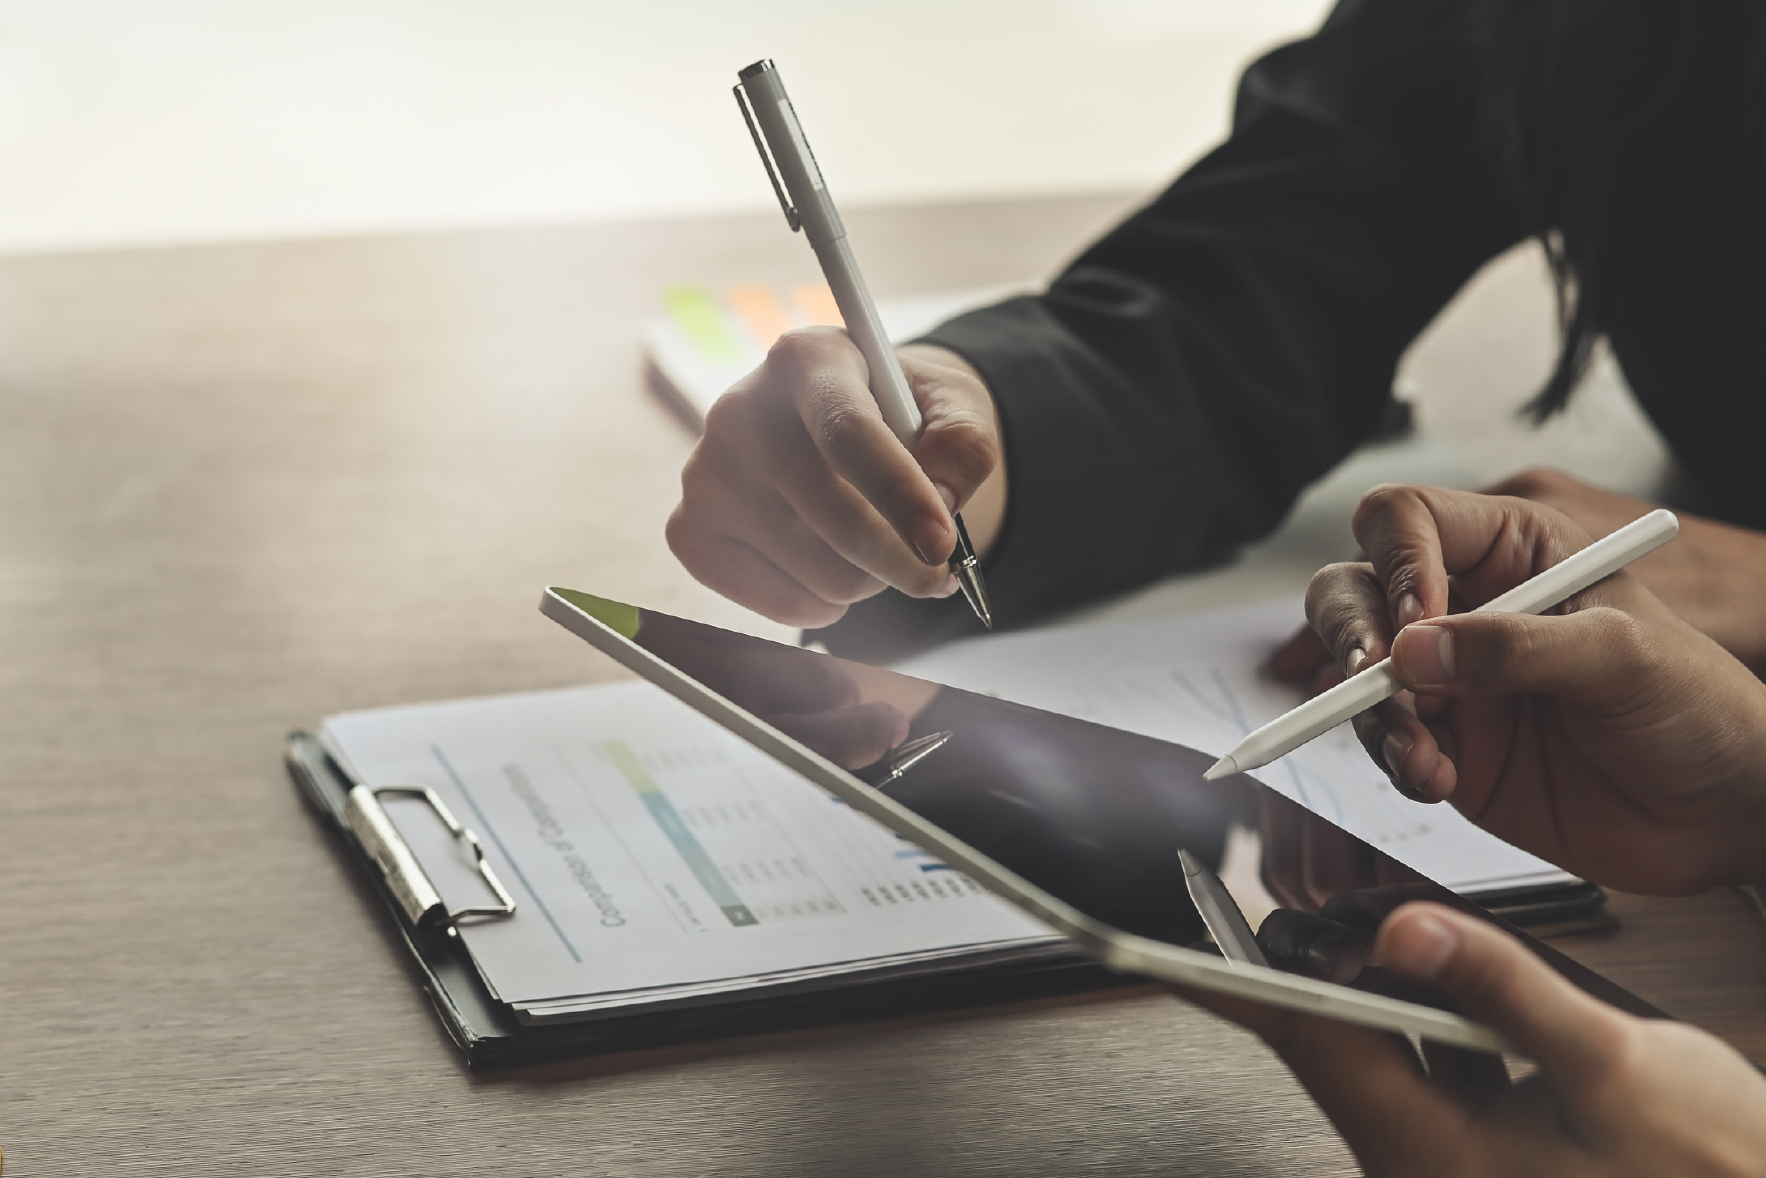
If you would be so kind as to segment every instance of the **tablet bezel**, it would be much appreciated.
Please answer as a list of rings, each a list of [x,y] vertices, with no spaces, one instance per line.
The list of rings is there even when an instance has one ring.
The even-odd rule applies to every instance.
[[[569,599],[571,595],[637,610],[581,591],[555,586],[546,588],[539,604],[542,614],[814,784],[956,868],[987,889],[1044,924],[1112,971],[1134,974],[1474,1050],[1497,1053],[1513,1049],[1491,1029],[1454,1013],[1248,963],[1231,963],[1205,953],[1127,933],[1092,918],[1001,865],[691,677]]]

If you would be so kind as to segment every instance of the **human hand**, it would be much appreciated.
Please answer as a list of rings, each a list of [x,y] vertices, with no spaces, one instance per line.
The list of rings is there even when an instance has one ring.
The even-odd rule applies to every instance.
[[[1766,598],[1758,590],[1766,581],[1766,534],[1679,512],[1681,527],[1675,542],[1635,561],[1627,570],[1675,612],[1761,676],[1766,676]],[[1657,504],[1598,488],[1556,470],[1530,469],[1488,488],[1482,493],[1523,498],[1555,508],[1598,539],[1657,508]],[[1315,694],[1341,681],[1341,673],[1330,653],[1309,627],[1303,627],[1274,654],[1270,668],[1277,677]]]
[[[1721,645],[1758,675],[1766,673],[1766,597],[1759,588],[1766,583],[1766,534],[1679,512],[1681,527],[1675,542],[1634,562],[1627,571],[1685,620]],[[1658,505],[1591,486],[1558,471],[1537,469],[1524,472],[1488,489],[1487,494],[1515,496],[1550,506],[1570,517],[1596,539],[1655,509]]]
[[[1766,872],[1766,686],[1623,571],[1599,582],[1546,615],[1454,613],[1481,604],[1588,544],[1588,534],[1554,509],[1514,499],[1391,484],[1368,493],[1357,510],[1353,526],[1371,563],[1333,565],[1317,573],[1308,592],[1307,615],[1351,675],[1391,653],[1393,673],[1408,691],[1356,718],[1357,734],[1401,790],[1421,801],[1447,800],[1482,827],[1585,878],[1635,892],[1686,894],[1723,882],[1755,882]]]
[[[1371,954],[1396,981],[1426,988],[1439,1000],[1495,1030],[1538,1065],[1538,1072],[1513,1085],[1498,1058],[1424,1043],[1430,1073],[1424,1076],[1407,1041],[1378,1031],[1210,993],[1180,990],[1183,996],[1248,1027],[1272,1046],[1336,1126],[1370,1178],[1611,1178],[1674,1175],[1678,1178],[1758,1178],[1766,1168],[1766,1079],[1722,1041],[1683,1023],[1635,1018],[1580,991],[1514,940],[1483,921],[1436,904],[1412,903],[1399,908],[1381,926]]]
[[[946,563],[957,539],[952,513],[970,504],[964,520],[978,553],[991,543],[1005,511],[1005,477],[998,422],[991,396],[975,371],[954,353],[931,347],[907,347],[898,352],[925,423],[910,451],[889,431],[871,394],[865,359],[841,328],[806,328],[781,336],[762,365],[717,401],[707,415],[704,433],[682,472],[682,500],[667,523],[668,544],[685,566],[700,582],[776,621],[806,627],[828,626],[850,605],[891,586],[914,597],[949,596],[959,588]]]

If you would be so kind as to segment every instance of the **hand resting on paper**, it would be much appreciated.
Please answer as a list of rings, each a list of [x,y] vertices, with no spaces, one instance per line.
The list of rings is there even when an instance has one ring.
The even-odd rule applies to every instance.
[[[950,596],[959,586],[945,564],[957,541],[951,513],[961,508],[976,552],[985,552],[999,528],[1005,505],[1005,473],[995,404],[978,374],[956,354],[930,346],[907,346],[898,353],[926,424],[910,453],[888,429],[871,394],[865,359],[842,329],[804,328],[781,336],[760,368],[733,386],[708,412],[704,433],[682,472],[682,499],[666,527],[670,547],[693,576],[724,595],[778,622],[807,627],[827,626],[843,615],[848,605],[892,587],[915,597]]]
[[[1407,1041],[1381,1032],[1211,993],[1177,990],[1181,995],[1256,1032],[1281,1056],[1340,1132],[1370,1178],[1562,1178],[1676,1175],[1688,1178],[1757,1178],[1766,1168],[1766,1080],[1721,1040],[1681,1023],[1633,1018],[1578,990],[1518,943],[1487,923],[1438,905],[1412,902],[1396,909],[1371,937],[1363,913],[1340,912],[1347,922],[1297,914],[1291,927],[1258,935],[1273,961],[1344,981],[1354,978],[1368,958],[1380,961],[1391,985],[1414,987],[1498,1031],[1538,1065],[1538,1072],[1513,1084],[1497,1057],[1427,1044],[1425,1075]]]
[[[1520,499],[1390,484],[1368,493],[1353,523],[1369,562],[1329,566],[1315,576],[1307,597],[1308,618],[1348,674],[1392,653],[1394,672],[1409,690],[1355,719],[1360,740],[1402,791],[1420,801],[1447,801],[1491,832],[1585,878],[1631,891],[1683,895],[1725,882],[1757,882],[1766,875],[1766,685],[1624,572],[1616,573],[1543,616],[1464,613],[1588,544],[1588,532],[1554,509]]]

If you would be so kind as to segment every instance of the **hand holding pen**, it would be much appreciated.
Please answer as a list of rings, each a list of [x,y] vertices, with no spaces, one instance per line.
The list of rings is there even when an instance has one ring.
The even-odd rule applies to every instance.
[[[891,586],[919,598],[967,591],[983,617],[988,603],[972,550],[984,549],[1004,511],[1004,473],[993,401],[976,373],[959,356],[931,347],[888,348],[815,164],[800,136],[781,120],[789,107],[770,70],[758,81],[744,79],[749,101],[764,104],[754,129],[798,203],[780,197],[815,246],[849,329],[803,329],[781,337],[760,369],[736,385],[707,415],[705,433],[683,472],[683,500],[669,524],[669,544],[694,576],[726,595],[786,624],[821,627],[839,618],[847,605]],[[966,546],[958,508],[967,508],[975,547]]]

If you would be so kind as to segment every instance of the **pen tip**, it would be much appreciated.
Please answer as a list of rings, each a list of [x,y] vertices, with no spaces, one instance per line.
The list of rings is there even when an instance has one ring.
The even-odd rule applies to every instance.
[[[1216,761],[1204,774],[1204,780],[1211,781],[1237,774],[1239,769],[1235,760],[1230,754]]]
[[[973,550],[961,513],[952,513],[958,539],[949,559],[949,568],[956,576],[964,596],[975,614],[990,632],[993,628],[990,599],[980,569],[980,561]]]

